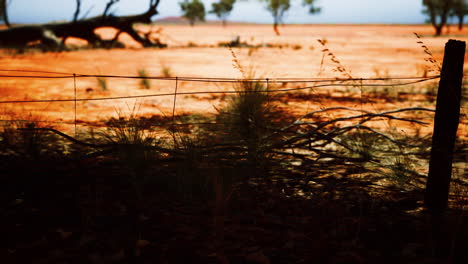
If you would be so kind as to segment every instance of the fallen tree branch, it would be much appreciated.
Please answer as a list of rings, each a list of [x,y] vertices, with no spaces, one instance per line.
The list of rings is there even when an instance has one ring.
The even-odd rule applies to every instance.
[[[87,41],[89,46],[101,47],[110,42],[103,39],[95,33],[96,29],[104,27],[111,27],[116,29],[121,33],[126,33],[144,47],[164,47],[166,46],[158,41],[153,41],[147,36],[141,35],[133,28],[136,23],[148,24],[151,23],[151,18],[158,13],[157,8],[159,4],[159,0],[155,1],[151,0],[149,8],[146,12],[138,15],[124,16],[115,16],[109,13],[110,8],[120,0],[110,0],[107,4],[102,16],[78,20],[81,6],[81,1],[77,0],[77,5],[72,22],[58,23],[52,23],[40,25],[23,26],[15,27],[4,30],[0,30],[0,46],[7,47],[27,47],[29,43],[39,41],[46,49],[55,50],[60,50],[65,48],[65,40],[70,37],[82,39]]]

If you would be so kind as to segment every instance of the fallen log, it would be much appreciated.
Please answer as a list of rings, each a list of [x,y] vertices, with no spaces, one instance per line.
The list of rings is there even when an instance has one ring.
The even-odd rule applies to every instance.
[[[144,47],[167,47],[157,39],[150,39],[149,35],[142,35],[134,28],[135,24],[147,24],[151,23],[151,19],[154,15],[158,14],[157,7],[160,1],[158,0],[151,0],[149,8],[145,13],[137,15],[127,16],[115,16],[107,13],[111,5],[119,1],[117,0],[111,0],[106,7],[103,15],[91,18],[62,23],[53,23],[38,25],[22,26],[9,28],[4,30],[0,30],[0,46],[5,47],[23,48],[33,43],[37,44],[38,42],[47,49],[66,49],[65,40],[71,37],[82,39],[87,41],[88,45],[94,47],[112,47],[117,43],[118,37],[121,33],[126,33]],[[95,33],[97,28],[108,27],[115,28],[117,32],[113,39],[109,40],[102,39],[102,37]],[[75,19],[77,16],[78,10],[75,14]]]

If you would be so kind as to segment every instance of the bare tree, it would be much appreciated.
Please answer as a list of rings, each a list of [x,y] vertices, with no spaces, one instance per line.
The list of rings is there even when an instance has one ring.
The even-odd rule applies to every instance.
[[[76,22],[78,20],[79,12],[80,14],[81,4],[81,0],[76,0],[76,9],[74,13],[73,20],[73,22]]]
[[[102,16],[105,18],[108,14],[108,13],[112,6],[118,2],[120,1],[118,0],[110,0],[106,5],[105,9]]]

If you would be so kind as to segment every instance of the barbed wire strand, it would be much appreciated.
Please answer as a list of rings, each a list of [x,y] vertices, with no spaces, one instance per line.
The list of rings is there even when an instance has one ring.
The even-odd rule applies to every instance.
[[[0,69],[0,72],[16,72],[35,73],[45,73],[56,74],[67,75],[71,76],[77,72],[63,72],[51,71],[35,70],[15,69],[8,69],[2,68],[4,69]],[[222,78],[215,77],[211,79],[233,79],[231,78]],[[127,77],[129,75],[107,75],[110,76],[123,76]],[[76,74],[79,75],[86,76],[90,76],[92,75],[86,74]],[[196,77],[197,78],[210,78],[208,77]],[[422,76],[416,76],[418,77],[414,77],[414,78],[418,78]],[[322,78],[315,78],[318,79],[324,79]],[[190,78],[194,78],[194,77],[190,77]],[[385,78],[389,78],[391,77],[387,77]],[[465,75],[468,76],[468,74]]]
[[[208,78],[186,77],[178,77],[179,81],[192,82],[217,83],[229,83],[250,82],[267,83],[265,82],[282,83],[305,83],[328,82],[340,82],[375,81],[386,81],[405,80],[428,79],[433,79],[440,78],[439,74],[434,76],[422,77],[405,77],[371,78],[279,78],[267,80],[263,78],[251,78],[247,79],[241,78]],[[75,78],[104,78],[137,79],[141,79],[174,81],[176,77],[154,77],[150,76],[146,77],[136,76],[127,76],[105,75],[80,75],[76,74]],[[75,77],[73,76],[48,76],[26,75],[0,75],[0,78],[13,78],[36,79],[70,79]]]
[[[186,95],[209,94],[225,94],[252,93],[248,91],[200,91],[198,92],[184,92],[172,93],[150,94],[145,95],[123,96],[110,97],[92,98],[61,99],[28,100],[10,100],[0,101],[0,104],[15,103],[39,103],[58,102],[91,101],[115,100],[126,99],[145,98],[156,97],[169,96]],[[265,91],[254,91],[261,93],[275,93],[297,91],[301,90],[321,88],[342,87],[391,87],[403,86],[420,83],[432,80],[439,77],[434,77],[431,79],[426,78],[413,81],[406,82],[394,84],[337,84],[333,83],[329,84],[322,84],[311,86],[302,87],[294,88],[289,88]]]
[[[37,73],[41,73],[56,74],[67,75],[71,75],[72,73],[59,72],[51,71],[33,70],[15,69],[0,69],[0,72],[20,72]]]
[[[427,79],[431,79],[441,77],[439,75],[438,75],[424,77],[418,76],[394,77],[363,78],[308,78],[304,77],[292,78],[248,78],[232,78],[210,77],[177,77],[179,81],[196,82],[225,82],[229,83],[234,82],[260,82],[264,83],[271,82],[275,83],[282,82],[288,82],[292,83],[301,82],[330,82],[339,81],[343,82],[364,81],[381,81],[404,80]],[[170,81],[174,81],[176,77],[152,76],[147,76],[143,77],[141,76],[119,75],[85,74],[65,73],[57,73],[51,72],[51,73],[64,75],[66,76],[36,75],[10,75],[4,74],[0,75],[0,78],[25,78],[48,79],[86,78],[111,78],[134,79],[166,80]],[[32,71],[10,70],[10,71],[27,72],[40,73],[43,71]],[[1,71],[9,71],[7,70],[0,70]]]

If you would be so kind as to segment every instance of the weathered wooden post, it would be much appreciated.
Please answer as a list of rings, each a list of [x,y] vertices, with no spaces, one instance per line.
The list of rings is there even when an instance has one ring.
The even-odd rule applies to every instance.
[[[447,207],[448,202],[449,188],[452,172],[452,162],[457,130],[459,124],[460,110],[460,106],[462,94],[462,86],[464,59],[466,46],[465,42],[454,40],[449,40],[446,45],[437,97],[431,153],[428,178],[426,187],[425,200],[425,204],[431,213],[436,214],[440,214],[444,212]]]
[[[462,83],[463,76],[464,56],[466,47],[466,43],[461,41],[449,40],[445,47],[445,51],[441,73],[441,77],[437,97],[433,136],[428,178],[426,186],[425,203],[431,217],[432,238],[435,257],[440,260],[446,259],[449,255],[450,235],[448,232],[444,213],[447,209],[450,184],[452,172],[452,162],[457,130],[459,124]]]

